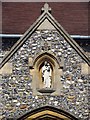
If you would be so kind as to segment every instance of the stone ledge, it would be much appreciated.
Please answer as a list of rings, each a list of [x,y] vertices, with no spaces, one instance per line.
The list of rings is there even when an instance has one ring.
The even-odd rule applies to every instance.
[[[43,89],[39,89],[37,90],[41,93],[51,93],[55,92],[55,89],[49,88],[41,88]]]

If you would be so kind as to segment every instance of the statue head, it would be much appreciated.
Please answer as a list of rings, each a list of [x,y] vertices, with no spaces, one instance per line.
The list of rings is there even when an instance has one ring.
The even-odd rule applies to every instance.
[[[47,66],[48,62],[46,61],[45,60],[44,65]]]

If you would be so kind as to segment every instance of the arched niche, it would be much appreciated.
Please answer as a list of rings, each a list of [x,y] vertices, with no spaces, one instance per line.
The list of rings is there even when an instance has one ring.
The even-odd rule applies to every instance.
[[[58,60],[56,56],[49,52],[42,52],[41,54],[37,55],[35,59],[33,60],[32,61],[32,66],[30,66],[30,73],[32,76],[32,83],[33,95],[48,94],[59,95],[62,88],[62,83],[61,85],[60,77],[62,74],[62,67],[60,65],[61,61],[58,61]],[[43,78],[43,73],[42,71],[44,67],[46,71],[47,67],[48,66],[49,69],[50,67],[49,72],[47,72],[48,70],[45,72],[44,71],[44,76]],[[47,66],[46,64],[44,63],[47,63]]]

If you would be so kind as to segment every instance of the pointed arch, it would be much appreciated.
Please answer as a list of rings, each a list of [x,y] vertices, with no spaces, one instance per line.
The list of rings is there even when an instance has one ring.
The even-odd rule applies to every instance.
[[[34,67],[37,61],[37,67],[38,65],[42,60],[42,62],[46,60],[47,59],[51,64],[55,65],[55,60],[58,65],[60,68],[60,63],[61,61],[56,58],[58,57],[54,56],[56,55],[50,52],[46,51],[44,52],[43,52],[37,55],[34,60],[33,63],[33,65]]]
[[[56,108],[51,106],[44,106],[39,108],[38,108],[29,112],[22,116],[17,119],[18,120],[32,120],[30,119],[39,120],[45,120],[46,118],[54,120],[58,119],[56,120],[78,120],[76,117],[65,111],[61,109]]]

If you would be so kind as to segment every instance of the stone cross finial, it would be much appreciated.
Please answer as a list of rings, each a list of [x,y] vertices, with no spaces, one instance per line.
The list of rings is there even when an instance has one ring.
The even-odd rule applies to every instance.
[[[41,10],[42,12],[46,11],[47,12],[51,12],[51,9],[47,3],[45,3],[43,8]]]

